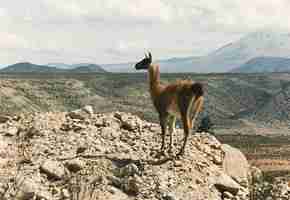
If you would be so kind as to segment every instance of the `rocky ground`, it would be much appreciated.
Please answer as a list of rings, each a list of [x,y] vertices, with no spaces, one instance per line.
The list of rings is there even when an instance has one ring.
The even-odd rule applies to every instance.
[[[112,200],[148,199],[153,200],[215,200],[224,199],[243,200],[250,199],[251,181],[250,168],[244,155],[237,149],[226,144],[222,144],[213,136],[207,133],[201,133],[190,135],[184,157],[178,158],[174,156],[179,149],[183,135],[181,130],[177,129],[174,135],[174,146],[175,152],[171,155],[157,155],[161,140],[159,125],[147,122],[131,114],[118,112],[106,114],[94,113],[90,105],[72,112],[46,113],[36,113],[28,115],[10,116],[0,116],[0,199],[6,200],[19,199],[60,200],[64,199],[81,200],[105,199]]]

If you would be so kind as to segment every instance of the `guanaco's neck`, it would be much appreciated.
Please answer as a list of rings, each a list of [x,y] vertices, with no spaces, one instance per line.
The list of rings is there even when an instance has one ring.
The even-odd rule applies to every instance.
[[[160,75],[159,66],[154,64],[151,64],[148,70],[149,74],[149,83],[151,96],[154,97],[157,95],[160,85]]]

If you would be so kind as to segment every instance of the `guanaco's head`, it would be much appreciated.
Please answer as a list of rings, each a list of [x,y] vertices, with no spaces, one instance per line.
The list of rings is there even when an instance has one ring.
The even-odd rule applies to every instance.
[[[152,62],[152,56],[150,52],[149,52],[147,56],[145,52],[145,58],[143,59],[135,65],[135,69],[138,70],[147,70],[151,64]]]

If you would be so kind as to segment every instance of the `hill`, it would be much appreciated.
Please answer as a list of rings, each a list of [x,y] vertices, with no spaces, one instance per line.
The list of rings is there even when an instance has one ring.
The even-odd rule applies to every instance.
[[[23,62],[25,63],[17,63],[6,67],[0,70],[0,73],[102,73],[106,72],[101,66],[94,64],[89,64],[77,65],[70,67],[68,67],[68,65],[61,67],[59,66],[62,64],[54,64],[55,67],[52,66],[38,65],[27,62]]]
[[[70,69],[70,72],[77,73],[103,73],[107,72],[100,66],[95,64],[89,64],[87,65],[81,65],[77,66],[74,68]]]
[[[74,109],[85,104],[89,104],[93,105],[95,109],[101,112],[118,111],[132,112],[147,120],[156,122],[158,117],[153,107],[148,90],[147,76],[141,73],[136,74],[96,73],[89,73],[78,74],[74,73],[48,74],[44,73],[40,74],[27,74],[4,74],[0,75],[0,95],[1,99],[0,112],[10,114],[14,114],[22,112],[49,111],[64,111]],[[205,108],[201,117],[206,115],[210,116],[216,127],[227,127],[242,126],[244,117],[252,114],[264,106],[281,91],[281,83],[286,84],[290,82],[290,74],[165,74],[161,76],[162,82],[170,82],[187,77],[205,84],[206,96]],[[274,113],[269,112],[269,116],[274,120]]]
[[[72,67],[72,65],[64,63],[47,63],[46,66],[59,68],[60,69],[71,69]]]
[[[279,72],[290,72],[290,60],[289,58],[273,57],[258,57],[252,59],[239,67],[232,70],[231,71],[231,72],[240,73],[260,73]]]
[[[18,63],[11,65],[8,66],[0,70],[1,73],[51,73],[64,72],[64,70],[56,68],[57,67],[50,67],[42,65],[38,65],[27,62],[22,62],[24,63]]]
[[[94,113],[91,107],[87,107],[71,112],[57,112],[22,114],[17,118],[8,118],[4,123],[0,122],[0,196],[2,200],[19,199],[33,199],[60,200],[64,199],[85,200],[128,200],[133,199],[146,200],[175,199],[190,200],[194,199],[221,200],[226,196],[241,200],[248,200],[250,189],[250,168],[245,156],[237,149],[226,144],[222,144],[213,136],[207,133],[190,135],[185,152],[185,156],[176,159],[175,155],[180,147],[182,136],[182,130],[178,129],[174,135],[174,150],[173,155],[157,155],[160,143],[159,125],[150,123],[128,113],[117,112],[104,114]]]
[[[290,85],[288,81],[287,83],[285,83],[281,86],[281,90],[276,93],[262,108],[256,109],[256,110],[252,115],[248,116],[258,121],[263,121],[263,122],[275,124],[275,123],[283,121],[287,123],[289,123],[290,119]]]

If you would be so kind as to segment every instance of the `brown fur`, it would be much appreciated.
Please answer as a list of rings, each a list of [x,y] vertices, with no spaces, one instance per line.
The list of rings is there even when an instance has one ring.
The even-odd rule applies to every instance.
[[[190,80],[179,80],[174,83],[166,85],[160,83],[160,74],[158,65],[151,64],[148,68],[149,78],[150,92],[153,103],[159,115],[160,124],[162,131],[162,141],[161,150],[163,153],[165,142],[165,137],[167,129],[167,125],[169,121],[170,141],[170,147],[169,151],[172,152],[172,134],[174,130],[175,125],[176,117],[181,118],[183,124],[184,132],[184,140],[182,148],[178,154],[183,155],[189,133],[192,129],[195,121],[203,106],[203,89],[202,84],[194,82]]]

